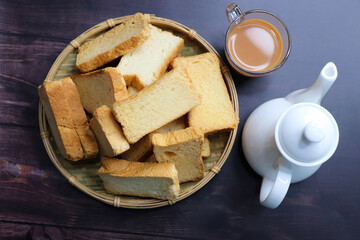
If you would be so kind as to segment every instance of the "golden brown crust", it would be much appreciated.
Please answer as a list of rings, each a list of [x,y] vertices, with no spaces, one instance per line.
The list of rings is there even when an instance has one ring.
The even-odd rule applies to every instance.
[[[94,70],[115,59],[129,52],[146,41],[150,36],[150,27],[145,17],[144,16],[144,21],[147,22],[142,32],[136,36],[134,36],[118,45],[114,48],[107,51],[85,62],[78,64],[79,54],[76,63],[77,68],[82,72],[88,72]],[[79,51],[89,51],[86,49],[91,48],[91,41],[84,43],[81,47],[80,45]],[[133,19],[130,18],[121,24],[125,24]],[[112,32],[116,31],[116,27],[107,32],[113,31]],[[106,33],[102,35],[102,36],[106,36]],[[134,16],[135,17],[136,13]]]
[[[43,83],[39,88],[39,95],[42,102],[56,143],[63,157],[69,160],[76,161],[85,158],[92,158],[96,156],[98,151],[98,147],[94,136],[89,127],[86,116],[80,101],[80,97],[75,85],[70,78],[65,78],[56,81]]]
[[[171,145],[179,144],[185,142],[190,141],[194,139],[200,139],[201,142],[205,141],[204,140],[204,135],[202,131],[200,129],[192,127],[188,127],[188,128],[167,133],[161,134],[157,133],[152,135],[152,142],[153,146],[164,147]]]
[[[145,86],[139,79],[137,75],[129,75],[127,76],[132,76],[128,78],[128,82],[130,82],[132,86],[139,90],[142,90]]]
[[[130,147],[129,143],[126,140],[124,135],[123,135],[121,127],[114,118],[109,107],[104,105],[95,110],[93,113],[93,117],[90,121],[90,126],[96,136],[100,149],[100,154],[103,156],[112,157],[120,154],[129,149]]]
[[[180,189],[177,171],[173,163],[168,163],[136,162],[131,162],[124,160],[113,158],[102,157],[101,162],[102,166],[99,171],[99,175],[103,182],[104,187],[106,191],[117,195],[121,194],[144,197],[151,197],[161,199],[175,199],[178,197]]]
[[[84,126],[75,127],[76,133],[78,134],[81,144],[83,148],[84,154],[84,158],[87,159],[95,158],[97,156],[99,149],[98,151],[98,147],[96,139],[92,131],[90,130],[89,125],[90,124],[87,124]]]
[[[80,160],[84,158],[84,152],[79,138],[77,134],[76,130],[75,130],[71,128],[61,126],[57,126],[54,122],[49,121],[50,126],[52,130],[53,135],[55,136],[57,131],[58,131],[60,135],[60,139],[55,138],[56,143],[61,153],[64,158],[69,160],[76,161]]]
[[[128,96],[128,92],[126,86],[126,84],[123,84],[123,78],[119,71],[115,68],[110,67],[108,68],[103,69],[103,71],[107,72],[107,73],[112,81],[114,92],[114,100],[115,102],[120,101],[127,98]]]
[[[108,174],[119,177],[149,177],[147,176],[156,177],[172,177],[178,175],[173,163],[161,163],[161,164],[149,162],[132,162],[120,159],[114,158],[102,157],[101,160],[102,167],[100,168],[99,173]]]
[[[102,106],[96,109],[93,113],[93,117],[99,119],[111,117],[108,115],[111,115],[111,112],[109,107],[105,105]]]

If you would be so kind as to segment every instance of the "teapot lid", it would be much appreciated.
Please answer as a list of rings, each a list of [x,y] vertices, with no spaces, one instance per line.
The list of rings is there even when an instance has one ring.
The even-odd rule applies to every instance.
[[[282,155],[289,161],[301,166],[314,166],[323,163],[331,157],[335,151],[338,144],[339,136],[339,132],[337,124],[332,115],[324,108],[317,104],[306,102],[296,104],[288,108],[280,117],[277,122],[275,129],[275,140],[278,148]]]

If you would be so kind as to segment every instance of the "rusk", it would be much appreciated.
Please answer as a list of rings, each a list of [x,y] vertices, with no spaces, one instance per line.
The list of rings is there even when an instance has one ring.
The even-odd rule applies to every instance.
[[[114,118],[109,107],[105,105],[97,109],[93,113],[93,117],[90,121],[90,126],[95,134],[98,143],[100,148],[100,154],[103,156],[112,157],[120,154],[128,150],[130,146],[125,137],[119,124]]]
[[[219,61],[218,57],[212,53],[206,53],[188,57],[181,57],[174,59],[171,66],[176,67],[181,66],[185,67],[189,74],[195,88],[200,94],[202,99],[201,104],[190,111],[188,115],[189,125],[195,127],[199,128],[206,134],[224,130],[230,130],[235,129],[239,121],[236,115],[220,70]]]
[[[81,104],[80,97],[76,87],[71,78],[67,77],[56,81],[46,82],[39,86],[38,90],[41,102],[42,102],[55,142],[63,157],[68,160],[77,161],[83,159],[93,158],[97,156],[98,152],[98,146],[95,137],[88,124],[85,112]]]
[[[143,14],[137,13],[119,25],[111,29],[105,33],[97,37],[91,41],[85,43],[79,47],[76,62],[76,66],[79,68],[81,72],[88,72],[94,70],[103,65],[127,53],[145,42],[150,36],[150,24]]]
[[[151,25],[151,35],[149,39],[145,41],[142,45],[133,50],[122,57],[117,68],[124,78],[127,84],[128,85],[132,85],[139,90],[159,79],[165,72],[169,64],[180,52],[184,44],[184,40],[181,38],[176,36],[169,32],[160,29]]]
[[[147,197],[172,200],[176,199],[179,194],[180,189],[177,172],[174,164],[170,163],[135,162],[131,162],[114,158],[101,157],[101,162],[102,166],[99,171],[99,175],[103,182],[104,187],[107,192],[114,194],[121,194],[134,196]]]
[[[185,129],[179,130],[173,132],[162,134],[154,134],[152,137],[152,143],[154,147],[153,151],[156,159],[160,163],[166,163],[164,162],[174,163],[178,173],[180,183],[184,182],[200,180],[204,175],[204,170],[203,163],[201,155],[204,139],[204,133],[199,129],[190,127]]]
[[[115,117],[121,124],[123,128],[123,131],[129,143],[134,143],[147,134],[152,132],[170,122],[182,116],[198,105],[199,105],[201,100],[199,95],[193,87],[190,79],[185,69],[180,67],[181,68],[176,68],[166,74],[160,79],[136,94],[122,101],[114,103],[113,108],[113,113]]]

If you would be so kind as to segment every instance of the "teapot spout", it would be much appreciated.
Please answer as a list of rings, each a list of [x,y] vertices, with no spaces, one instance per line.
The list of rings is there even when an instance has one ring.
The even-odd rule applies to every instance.
[[[324,66],[319,75],[317,79],[313,85],[307,89],[299,90],[289,94],[290,95],[286,96],[286,100],[287,100],[294,103],[305,102],[310,102],[318,104],[320,104],[323,97],[327,92],[335,81],[337,79],[338,73],[336,66],[333,62],[329,62]]]

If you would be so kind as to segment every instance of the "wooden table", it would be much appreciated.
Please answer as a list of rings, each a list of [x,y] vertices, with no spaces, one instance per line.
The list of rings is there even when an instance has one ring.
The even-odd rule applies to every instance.
[[[194,29],[210,43],[224,57],[223,45],[225,32],[228,25],[224,10],[230,2],[213,0],[190,1],[167,1],[163,0],[145,1],[134,0],[122,1],[48,1],[1,0],[0,5],[0,239],[106,239],[110,238],[131,239],[337,239],[360,239],[360,128],[359,93],[360,59],[360,27],[359,1],[325,1],[245,0],[237,3],[245,10],[260,8],[275,12],[287,25],[292,35],[292,51],[286,64],[278,71],[268,76],[250,80],[232,71],[237,90],[240,108],[240,122],[237,138],[232,151],[221,172],[199,191],[190,197],[171,206],[148,210],[132,210],[112,207],[91,198],[69,184],[51,163],[39,136],[37,86],[41,84],[58,54],[78,35],[94,25],[107,19],[132,14],[139,11],[174,20]],[[244,157],[241,145],[241,132],[246,119],[257,106],[270,99],[284,96],[294,90],[310,86],[327,61],[334,61],[338,67],[339,77],[321,104],[330,111],[338,122],[340,133],[340,142],[335,154],[316,174],[303,182],[291,185],[286,198],[279,208],[272,210],[262,207],[258,201],[261,178],[251,170]]]

